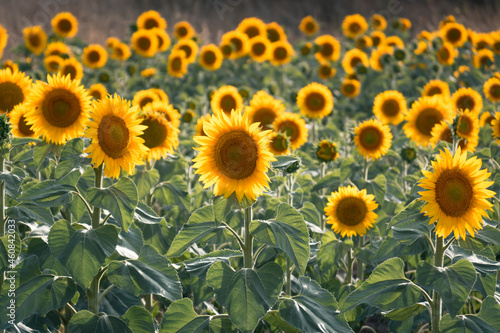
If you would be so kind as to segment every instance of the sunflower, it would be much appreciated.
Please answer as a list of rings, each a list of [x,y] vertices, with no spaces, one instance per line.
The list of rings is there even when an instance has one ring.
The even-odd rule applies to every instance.
[[[378,216],[374,211],[378,207],[373,194],[367,194],[366,188],[360,191],[356,188],[351,186],[339,187],[336,192],[332,192],[324,209],[326,216],[326,221],[336,233],[340,233],[342,237],[349,237],[358,235],[363,236],[374,224]]]
[[[266,37],[267,32],[266,31],[266,24],[261,20],[255,17],[249,17],[251,18],[246,18],[241,21],[237,28],[237,30],[241,31],[247,35],[249,39],[256,38],[254,37],[261,36]]]
[[[231,45],[231,51],[228,56],[229,59],[234,59],[242,57],[247,55],[249,47],[249,40],[248,36],[244,33],[238,30],[233,30],[235,31],[230,31],[225,33],[222,37],[222,43],[225,45]],[[223,50],[221,50],[225,56],[226,56],[226,52]]]
[[[16,105],[8,115],[11,126],[12,133],[14,137],[29,137],[36,138],[35,132],[32,130],[31,125],[27,125],[26,116],[29,110],[26,105],[26,103],[22,103]]]
[[[234,193],[240,202],[245,197],[252,201],[268,187],[269,178],[266,173],[270,166],[270,162],[276,160],[267,147],[267,131],[261,131],[256,124],[250,125],[246,114],[242,116],[239,110],[233,110],[229,116],[222,112],[216,112],[212,118],[204,123],[204,130],[207,136],[195,136],[194,141],[200,145],[198,156],[192,161],[196,162],[193,167],[197,169],[196,173],[201,175],[200,179],[204,184],[204,189],[214,185],[214,192],[216,196],[223,195],[227,198]]]
[[[369,65],[369,61],[367,56],[366,53],[356,48],[355,48],[346,52],[342,61],[342,65],[344,69],[347,74],[354,74],[356,71],[356,67],[360,64],[364,66],[364,67],[368,67]]]
[[[420,211],[431,218],[429,224],[437,222],[435,231],[438,236],[445,238],[453,231],[455,238],[465,240],[467,231],[472,238],[476,230],[482,229],[483,216],[487,216],[486,210],[491,210],[492,204],[486,200],[492,197],[497,193],[486,189],[495,182],[485,180],[490,176],[486,169],[480,169],[482,161],[475,156],[467,160],[467,153],[459,147],[453,156],[448,149],[442,151],[436,157],[436,161],[432,161],[433,172],[422,170],[424,177],[419,184],[425,191],[419,192],[421,199],[427,203]]]
[[[308,36],[312,36],[312,35],[316,34],[319,29],[319,26],[316,20],[311,16],[307,16],[302,19],[300,23],[299,28],[302,32]]]
[[[151,68],[147,68],[141,71],[140,74],[142,76],[146,78],[150,78],[154,76],[157,72],[156,68],[152,67]]]
[[[19,71],[19,67],[18,64],[9,59],[4,62],[3,63],[1,69],[10,69],[11,71],[12,72]]]
[[[146,161],[155,160],[159,160],[166,157],[168,153],[173,153],[179,143],[178,139],[179,129],[175,127],[158,112],[146,111],[140,116],[141,121],[141,125],[146,126],[143,132],[139,137],[144,140],[144,144],[149,150],[145,156]]]
[[[42,27],[38,26],[33,26],[31,27],[27,27],[23,29],[23,34],[26,46],[26,48],[32,52],[37,55],[41,54],[45,48],[47,44],[47,36],[45,32]]]
[[[103,67],[107,61],[107,53],[105,49],[101,45],[95,44],[91,44],[83,49],[82,60],[83,64],[87,67],[94,69]]]
[[[444,65],[452,65],[454,62],[455,57],[458,55],[458,51],[454,48],[452,44],[445,42],[444,42],[441,48],[437,51],[436,55],[439,62]]]
[[[453,107],[456,112],[461,109],[469,109],[473,113],[479,115],[483,107],[483,101],[481,95],[476,91],[471,88],[459,88],[452,96],[452,101]]]
[[[13,72],[9,69],[0,70],[0,114],[7,113],[11,111],[15,106],[24,102],[27,100],[27,96],[30,90],[31,84],[31,79],[22,72],[16,71]]]
[[[167,102],[156,101],[143,106],[145,107],[141,110],[145,113],[155,113],[160,115],[175,128],[179,128],[181,115],[173,106]]]
[[[151,103],[160,101],[159,97],[155,92],[148,89],[149,90],[141,90],[136,92],[132,101],[132,105],[134,106],[138,106],[140,111],[141,110],[147,105]]]
[[[31,125],[33,130],[37,136],[41,135],[45,141],[57,144],[62,144],[71,139],[79,137],[83,134],[85,125],[89,118],[90,100],[91,98],[78,80],[72,80],[70,75],[63,76],[59,72],[57,75],[47,76],[47,83],[38,81],[33,88],[29,96],[27,106],[30,109],[26,115],[27,124]]]
[[[406,18],[399,18],[399,29],[402,31],[406,31],[410,29],[412,25],[410,20]]]
[[[491,37],[493,42],[491,46],[492,49],[497,55],[500,54],[500,31],[496,31],[498,32],[491,32]]]
[[[483,127],[487,125],[492,126],[492,121],[496,118],[489,112],[483,112],[479,119],[480,123],[480,126]]]
[[[171,40],[170,37],[166,31],[162,29],[156,28],[150,29],[150,32],[157,36],[158,43],[158,47],[157,52],[163,52],[167,51],[171,44]]]
[[[353,98],[360,94],[361,82],[355,79],[346,79],[342,82],[340,90],[342,94],[347,97],[352,98]]]
[[[252,59],[258,62],[262,62],[270,58],[271,50],[271,43],[266,37],[262,36],[256,36],[249,41],[249,53]]]
[[[301,47],[300,51],[303,56],[305,56],[309,54],[310,53],[313,46],[312,43],[308,42]]]
[[[336,72],[335,68],[333,68],[329,62],[321,62],[319,67],[318,68],[318,75],[320,78],[325,80],[331,78],[335,76]]]
[[[379,14],[374,14],[373,16],[372,14],[371,20],[373,27],[373,29],[381,31],[385,30],[387,26],[387,22],[384,16],[383,16]]]
[[[440,36],[444,42],[447,42],[451,44],[455,47],[462,47],[467,40],[467,31],[465,27],[461,24],[455,22],[444,25],[440,30]]]
[[[496,77],[492,77],[485,82],[483,86],[483,92],[487,99],[494,103],[496,103],[500,102],[500,79]]]
[[[298,114],[286,112],[283,112],[276,118],[272,125],[272,126],[276,132],[280,132],[286,134],[289,139],[291,144],[291,148],[296,149],[300,148],[303,144],[307,142],[308,135],[308,131],[304,120]]]
[[[330,90],[326,86],[319,83],[313,82],[304,87],[299,90],[297,97],[297,104],[300,109],[301,114],[310,118],[323,118],[331,113],[334,105],[333,96]]]
[[[172,76],[180,78],[184,76],[187,72],[187,69],[188,63],[185,57],[185,52],[181,50],[173,50],[170,54],[168,59],[167,68],[168,73]]]
[[[360,35],[363,35],[368,28],[368,25],[364,17],[358,14],[349,15],[344,18],[342,25],[343,32],[346,37],[353,39]]]
[[[495,115],[494,119],[491,120],[492,136],[497,139],[496,140],[497,143],[500,144],[500,112],[496,112]]]
[[[219,47],[214,44],[210,44],[202,47],[200,52],[199,61],[200,65],[204,68],[208,70],[214,71],[220,68],[222,64],[223,60],[223,56],[221,51]]]
[[[149,30],[144,29],[136,31],[132,34],[131,41],[131,46],[134,51],[144,57],[150,58],[154,56],[158,50],[158,39],[155,33]]]
[[[195,41],[188,39],[182,39],[173,47],[173,51],[176,50],[180,50],[184,51],[185,54],[185,58],[188,63],[189,64],[195,62],[197,54],[199,50],[199,46],[197,45]]]
[[[251,124],[259,122],[262,130],[269,130],[271,126],[274,121],[281,113],[285,112],[285,106],[281,101],[274,98],[270,95],[264,91],[258,91],[252,98],[249,104],[251,104],[245,108],[248,114],[248,118]]]
[[[439,22],[439,28],[441,29],[448,24],[456,22],[456,20],[454,16],[452,15],[448,15],[445,19]]]
[[[224,58],[231,59],[233,51],[233,48],[235,51],[235,48],[231,42],[227,41],[223,41],[219,44],[219,48]]]
[[[340,42],[334,37],[330,35],[322,35],[315,39],[314,43],[319,46],[319,50],[315,54],[316,59],[319,61],[336,61],[340,58],[341,46]]]
[[[385,42],[386,35],[381,31],[373,31],[372,33],[371,31],[370,38],[371,38],[373,47],[377,47]]]
[[[287,135],[283,133],[279,133],[273,132],[267,137],[269,138],[268,147],[268,148],[275,156],[286,155],[290,154],[290,141]]]
[[[139,30],[142,29],[151,30],[149,29],[158,28],[164,30],[167,28],[167,23],[165,19],[156,11],[152,10],[144,12],[137,18],[137,19],[136,23]]]
[[[461,139],[459,143],[463,150],[474,152],[479,140],[479,131],[480,129],[479,124],[479,120],[477,114],[472,113],[466,109],[461,111],[458,118],[457,125],[457,134]]]
[[[492,64],[494,64],[495,60],[494,53],[490,50],[485,48],[480,50],[474,55],[473,62],[474,66],[479,69],[483,68],[485,69],[489,69]]]
[[[114,179],[120,177],[120,168],[122,168],[129,174],[133,174],[135,165],[139,164],[143,164],[142,157],[147,154],[149,149],[144,145],[144,139],[140,138],[147,126],[141,125],[141,120],[138,116],[139,111],[137,107],[131,107],[130,102],[115,94],[93,104],[91,114],[92,120],[88,122],[88,127],[84,135],[91,139],[91,143],[84,152],[89,153],[88,157],[91,158],[91,162],[95,168],[104,163],[104,175]]]
[[[211,98],[211,107],[213,112],[215,113],[221,110],[227,115],[230,115],[232,110],[240,110],[243,106],[243,100],[236,87],[228,85],[223,86],[216,90]]]
[[[329,162],[334,160],[339,156],[337,147],[335,143],[331,141],[327,140],[323,140],[318,143],[316,151],[316,157],[322,162]]]
[[[47,45],[44,54],[47,57],[52,55],[56,55],[60,56],[65,55],[71,55],[71,51],[67,45],[62,42],[52,42]]]
[[[424,41],[419,41],[416,48],[414,50],[414,54],[416,55],[420,55],[427,51],[428,47],[428,44]]]
[[[79,62],[74,58],[68,58],[70,59],[65,59],[62,63],[59,69],[59,72],[64,76],[69,75],[71,76],[71,80],[81,80],[83,77],[84,73],[82,64]]]
[[[472,42],[474,46],[477,50],[479,50],[487,48],[491,48],[494,42],[492,38],[489,34],[485,33],[476,33],[472,35]]]
[[[368,36],[358,36],[355,40],[355,42],[356,48],[362,51],[373,46],[373,43],[370,37]]]
[[[389,36],[384,39],[384,45],[390,47],[396,47],[402,49],[406,48],[405,47],[404,43],[400,37],[398,36]]]
[[[453,134],[451,129],[448,123],[444,121],[441,121],[441,122],[437,124],[432,128],[431,135],[429,142],[432,147],[434,147],[439,143],[437,142],[441,141],[447,142],[451,144],[453,143]]]
[[[275,66],[277,66],[291,62],[290,61],[292,56],[295,54],[292,45],[287,41],[280,41],[271,44],[270,55],[270,62]]]
[[[64,60],[60,57],[56,55],[51,55],[53,56],[48,56],[44,58],[44,65],[47,71],[47,72],[51,73],[58,72],[63,63]]]
[[[440,95],[446,99],[450,99],[450,91],[449,86],[446,82],[439,80],[431,80],[424,86],[422,92],[422,96],[429,96]]]
[[[128,45],[124,43],[118,43],[113,49],[111,54],[111,58],[117,60],[124,61],[128,59],[131,55],[131,53],[130,49]]]
[[[68,12],[59,13],[52,19],[51,23],[53,31],[59,36],[64,38],[66,37],[70,38],[76,35],[78,28],[78,22],[75,16]]]
[[[204,125],[206,122],[210,122],[212,115],[208,114],[206,115],[201,117],[197,119],[197,123],[195,127],[195,132],[196,132],[195,136],[205,136],[207,135],[204,130]]]
[[[181,40],[182,39],[190,39],[196,35],[196,31],[195,30],[188,21],[183,21],[176,23],[174,26],[174,35],[177,39]]]
[[[438,95],[436,96],[428,97],[428,96],[420,98],[414,102],[406,116],[407,123],[403,126],[404,131],[406,136],[418,144],[424,146],[428,146],[430,142],[432,128],[443,120],[447,122],[450,121],[454,113],[449,104],[441,97]]]
[[[403,121],[405,116],[407,112],[407,106],[406,101],[403,95],[399,92],[395,90],[389,90],[378,94],[375,98],[374,102],[373,111],[374,114],[382,123],[387,124],[398,125]]]
[[[266,31],[268,40],[272,43],[280,41],[285,41],[287,40],[287,36],[282,26],[275,22],[271,22],[266,25]]]
[[[101,100],[105,98],[108,94],[108,92],[106,88],[103,84],[97,83],[92,85],[91,85],[89,89],[88,90],[88,94],[93,98],[96,100]]]
[[[372,51],[370,58],[370,65],[374,70],[378,71],[382,71],[384,67],[384,64],[382,60],[386,55],[392,55],[394,51],[394,48],[382,44],[378,47]]]
[[[388,126],[375,119],[371,119],[365,121],[357,126],[354,131],[355,135],[354,140],[360,154],[366,159],[370,158],[373,160],[377,159],[385,155],[390,149],[393,137]]]
[[[116,47],[117,45],[121,43],[120,39],[116,37],[108,37],[106,40],[106,47],[112,49]]]
[[[7,43],[8,39],[8,34],[6,29],[0,24],[0,56]]]

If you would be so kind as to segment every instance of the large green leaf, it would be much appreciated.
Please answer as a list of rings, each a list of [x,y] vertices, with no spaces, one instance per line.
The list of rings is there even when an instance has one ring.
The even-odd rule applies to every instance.
[[[283,300],[279,306],[279,310],[280,316],[290,324],[304,332],[353,332],[343,317],[338,310],[338,304],[332,294],[323,288],[316,282],[307,277],[299,277],[297,284],[298,294],[290,299]]]
[[[138,193],[139,198],[144,198],[158,182],[159,178],[159,172],[155,168],[150,170],[137,170],[137,171],[133,178],[135,183],[137,187]]]
[[[256,270],[244,268],[235,273],[225,262],[215,262],[207,273],[207,283],[215,289],[217,301],[222,304],[227,308],[229,316],[234,325],[243,332],[252,332],[260,320],[265,316],[267,312],[276,302],[283,283],[283,272],[281,266],[272,262],[268,263]]]
[[[416,278],[420,286],[429,290],[438,290],[444,305],[453,319],[465,303],[476,280],[476,273],[473,264],[463,258],[451,266],[445,267],[436,267],[422,260],[417,266],[416,273]]]
[[[71,319],[68,331],[72,333],[87,333],[91,332],[96,333],[107,333],[111,332],[130,333],[136,333],[127,326],[125,321],[115,316],[110,316],[104,313],[100,313],[96,315],[89,311],[83,310],[75,314]]]
[[[165,205],[169,206],[173,205],[178,206],[185,210],[189,212],[191,207],[190,200],[187,189],[187,185],[185,181],[182,176],[178,175],[174,175],[170,180],[162,183],[157,186],[154,190],[154,197]]]
[[[133,333],[150,333],[155,332],[155,328],[153,320],[152,314],[144,308],[139,306],[134,306],[127,310],[127,312],[120,318],[125,322],[129,328]]]
[[[387,181],[385,176],[383,174],[379,174],[372,180],[362,181],[361,184],[361,188],[366,188],[368,193],[373,194],[375,197],[376,201],[380,204],[384,203],[385,196],[387,189],[387,184],[386,186]]]
[[[473,264],[476,271],[481,274],[484,275],[495,273],[500,269],[500,262],[495,261],[481,255],[479,255],[471,251],[464,250],[464,249],[458,246],[451,245],[446,251],[446,255],[452,259],[452,262],[456,262],[461,259],[465,259]]]
[[[309,237],[308,230],[303,217],[298,211],[289,205],[283,203],[278,206],[277,215],[275,219],[265,221],[259,220],[251,222],[250,226],[250,230],[253,236],[262,243],[276,247],[284,251],[290,258],[297,268],[299,272],[303,274],[305,270],[309,256],[310,249],[309,244]]]
[[[76,138],[67,142],[62,149],[61,156],[56,168],[55,177],[60,178],[72,171],[75,168],[89,163],[89,159],[85,157],[83,153],[84,147],[84,141],[80,138]]]
[[[107,274],[110,282],[120,287],[131,291],[137,296],[151,294],[160,295],[172,301],[182,298],[181,284],[176,271],[172,266],[169,260],[159,254],[153,246],[145,245],[141,251],[138,259],[134,260],[113,261],[109,264]]]
[[[417,303],[408,307],[407,307],[396,309],[383,313],[386,317],[392,320],[400,321],[404,321],[423,312],[427,310],[427,304],[423,303]]]
[[[37,183],[26,190],[17,198],[19,201],[30,202],[43,207],[54,207],[69,204],[72,199],[72,191],[76,192],[77,190],[75,186],[81,173],[77,170],[74,170],[73,172],[58,180],[48,180]]]
[[[100,189],[92,187],[87,190],[87,197],[89,204],[95,206],[108,210],[114,218],[121,226],[127,232],[130,224],[133,222],[134,215],[134,211],[138,201],[137,189],[134,183],[131,179],[125,177],[120,179],[117,183],[107,188]]]
[[[16,220],[26,222],[41,222],[45,224],[52,225],[54,221],[54,218],[50,209],[51,208],[38,206],[33,203],[21,203],[19,205],[7,208],[6,213],[8,216],[12,216],[16,218]]]
[[[213,263],[219,261],[223,261],[229,264],[229,258],[242,256],[242,252],[237,250],[223,249],[225,250],[216,251],[208,253],[202,256],[190,259],[183,262],[187,272],[191,275],[199,277],[205,277],[206,273]]]
[[[78,284],[87,289],[90,283],[105,261],[107,257],[113,254],[116,246],[119,232],[118,228],[112,225],[105,225],[95,229],[83,229],[75,230],[66,220],[60,220],[54,224],[50,231],[48,236],[50,249],[53,254],[68,271]]]
[[[500,304],[496,301],[494,297],[490,296],[484,299],[480,310],[477,315],[459,315],[452,319],[450,315],[446,314],[440,321],[440,327],[441,333],[453,333],[457,332],[472,333],[498,333],[500,326]]]
[[[21,185],[25,177],[25,173],[23,169],[19,168],[13,168],[12,170],[4,172],[0,172],[0,182],[5,182],[5,187],[6,193],[12,196],[17,196]]]
[[[393,309],[406,307],[417,303],[421,295],[421,291],[415,284],[405,277],[403,260],[399,258],[391,258],[377,266],[367,280],[360,286],[347,296],[341,306],[343,312],[349,311],[359,305],[364,303],[378,307],[385,311]]]
[[[141,223],[136,220],[135,223],[141,231],[144,239],[144,243],[152,246],[156,248],[158,252],[163,254],[167,252],[175,236],[175,229],[169,225],[163,220],[156,224],[151,224]]]
[[[476,238],[477,238],[485,242],[493,244],[500,246],[500,230],[491,226],[487,225],[482,229],[480,230],[476,233]]]
[[[337,239],[334,233],[328,230],[321,238],[321,246],[317,254],[317,258],[319,267],[322,272],[325,272],[332,268],[345,254],[349,249],[353,247],[352,239],[347,239],[344,241]]]
[[[314,204],[310,202],[304,202],[302,208],[299,209],[299,211],[302,215],[307,226],[309,228],[314,232],[323,233],[323,231],[319,227],[321,223],[321,215]]]

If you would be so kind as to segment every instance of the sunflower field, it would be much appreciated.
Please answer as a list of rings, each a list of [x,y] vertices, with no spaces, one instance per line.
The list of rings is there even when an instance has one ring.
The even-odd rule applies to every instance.
[[[78,21],[70,12],[60,12],[51,19],[52,31],[46,32],[38,25],[23,28],[24,42],[11,51],[16,60],[3,60],[0,75],[0,327],[3,332],[161,332],[461,332],[500,332],[500,73],[494,71],[500,60],[500,31],[475,32],[448,15],[436,31],[411,32],[411,21],[400,17],[389,22],[380,14],[367,18],[358,14],[345,16],[336,37],[324,31],[311,15],[296,23],[302,37],[290,41],[283,27],[251,16],[223,35],[219,44],[205,44],[188,21],[176,22],[172,30],[160,13],[147,10],[132,24],[128,40],[109,36],[106,45],[88,44],[77,37]],[[0,59],[10,34],[0,24]]]

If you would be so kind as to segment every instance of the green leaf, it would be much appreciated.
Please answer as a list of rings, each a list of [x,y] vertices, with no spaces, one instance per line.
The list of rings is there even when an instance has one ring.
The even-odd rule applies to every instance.
[[[107,257],[113,254],[116,246],[119,232],[118,228],[112,225],[105,225],[95,229],[83,229],[75,230],[66,220],[60,220],[54,224],[50,231],[48,236],[50,249],[54,255],[68,271],[78,284],[87,289],[90,283],[105,261]]]
[[[475,254],[474,252],[465,250],[461,247],[452,245],[446,250],[446,255],[452,259],[452,262],[456,262],[461,259],[465,259],[473,264],[475,270],[479,273],[483,275],[495,273],[500,269],[500,262],[495,261],[488,258],[484,256]]]
[[[80,138],[76,138],[67,142],[64,146],[62,150],[60,160],[56,168],[55,177],[60,178],[72,171],[73,169],[82,165],[85,165],[88,160],[83,153],[84,147],[84,141]]]
[[[381,205],[384,201],[387,188],[386,182],[387,183],[386,177],[382,174],[378,174],[373,180],[370,180],[366,181],[366,184],[361,186],[361,188],[366,188],[368,193],[374,195],[376,200]]]
[[[340,184],[343,184],[344,182],[353,172],[352,168],[353,164],[357,164],[352,156],[347,156],[342,162],[340,169]]]
[[[168,182],[164,182],[157,186],[154,190],[154,197],[165,205],[170,206],[174,205],[180,207],[185,210],[189,212],[190,210],[190,198],[187,189],[187,185],[185,181],[182,176],[178,175],[174,175]]]
[[[190,259],[183,262],[186,270],[190,275],[200,277],[205,277],[206,273],[213,263],[219,261],[223,261],[229,264],[229,258],[236,257],[241,257],[243,252],[234,250],[227,249],[223,249],[225,250],[216,251],[209,253],[199,257]]]
[[[63,147],[60,145],[51,144],[44,142],[46,141],[39,141],[34,149],[33,160],[37,170],[38,170],[48,154],[53,153],[58,151]]]
[[[135,333],[127,325],[123,320],[117,317],[113,316],[109,316],[104,313],[100,313],[96,315],[86,310],[83,310],[76,313],[71,319],[69,326],[68,331],[72,333],[87,333],[91,332],[96,333],[107,333],[111,332],[130,333]]]
[[[158,223],[163,219],[157,215],[155,211],[142,202],[140,201],[139,201],[136,208],[135,207],[134,216],[135,220],[141,223],[148,224],[156,224]]]
[[[160,333],[178,332],[186,325],[194,319],[196,319],[198,316],[194,310],[193,305],[191,299],[187,298],[182,298],[171,303],[166,312],[162,320],[161,325]]]
[[[108,210],[116,221],[120,224],[123,229],[127,232],[130,224],[133,222],[134,215],[134,211],[138,201],[137,192],[137,188],[132,180],[124,177],[120,179],[117,183],[107,188],[101,189],[92,187],[87,190],[87,197],[89,204],[95,206]]]
[[[436,267],[424,261],[419,262],[416,271],[416,278],[420,286],[429,290],[438,290],[444,305],[453,319],[465,303],[476,280],[476,274],[473,264],[464,259],[461,259],[451,266],[445,267]]]
[[[335,169],[335,170],[319,180],[316,184],[312,187],[311,192],[316,192],[322,189],[327,188],[337,188],[340,184],[340,169]]]
[[[500,305],[493,296],[489,296],[484,299],[480,310],[477,315],[462,315],[456,316],[453,320],[448,313],[440,320],[440,329],[442,333],[466,332],[477,333],[498,333],[498,329],[500,326]]]
[[[14,197],[17,196],[19,190],[24,178],[25,178],[25,173],[23,169],[16,167],[9,171],[0,173],[0,183],[2,180],[5,184],[5,189],[8,194]]]
[[[500,230],[491,226],[487,225],[482,229],[477,231],[476,236],[476,238],[488,243],[494,244],[500,246]]]
[[[159,181],[159,173],[157,169],[152,169],[150,170],[137,170],[133,178],[138,190],[138,198],[144,198]]]
[[[150,245],[156,248],[159,253],[166,253],[168,250],[175,236],[175,229],[171,227],[162,219],[159,223],[155,224],[149,224],[141,223],[136,220],[135,223],[142,233],[144,241],[144,244]]]
[[[125,322],[129,328],[133,333],[150,333],[155,332],[155,328],[153,320],[152,314],[144,308],[139,306],[134,306],[129,308],[125,314],[120,318]]]
[[[352,240],[349,239],[344,241],[337,239],[335,235],[332,231],[328,231],[321,237],[321,246],[317,254],[317,258],[319,267],[322,272],[325,272],[332,268],[344,255],[353,245]]]
[[[377,266],[367,280],[346,297],[344,301],[341,305],[342,312],[346,312],[364,303],[378,307],[385,311],[397,308],[407,307],[418,302],[421,295],[421,291],[415,284],[405,277],[403,260],[399,258],[391,258]]]
[[[162,256],[151,246],[145,245],[140,253],[139,258],[135,260],[131,259],[119,261],[113,261],[109,264],[107,274],[110,282],[124,289],[131,291],[137,296],[151,294],[160,295],[171,301],[182,298],[181,284],[176,271],[172,266],[169,260]]]
[[[272,311],[268,311],[266,315],[266,316],[262,319],[268,323],[272,326],[278,328],[280,332],[295,333],[300,333],[300,330],[297,329],[288,323],[280,316],[279,311],[274,310]]]
[[[293,156],[288,156],[281,155],[283,156],[276,156],[276,161],[271,162],[271,168],[277,170],[279,170],[285,172],[288,170],[292,171],[288,168],[296,169],[300,166],[300,162],[301,162],[300,158]]]
[[[299,271],[302,275],[305,270],[309,256],[310,249],[309,246],[309,235],[307,227],[301,214],[295,209],[289,205],[283,203],[278,206],[276,219],[265,221],[259,220],[251,222],[250,226],[250,230],[253,236],[262,243],[276,247],[282,250],[288,255]]]
[[[422,303],[417,303],[408,307],[407,307],[396,309],[383,313],[383,315],[392,320],[399,321],[404,321],[421,313],[427,310],[427,308],[426,304]]]
[[[304,219],[305,222],[310,224],[314,226],[319,226],[320,224],[321,216],[316,207],[313,203],[309,202],[304,202],[302,208],[299,209],[299,211],[302,215]]]
[[[297,284],[298,294],[290,299],[283,300],[279,306],[279,312],[281,317],[293,326],[304,332],[353,332],[341,314],[339,316],[338,305],[334,297],[331,293],[324,289],[316,282],[307,277],[299,277]]]
[[[34,185],[25,191],[17,198],[19,201],[30,202],[43,207],[54,207],[68,204],[71,201],[72,197],[71,191],[77,192],[75,184],[70,184],[64,183],[60,180],[46,180]]]

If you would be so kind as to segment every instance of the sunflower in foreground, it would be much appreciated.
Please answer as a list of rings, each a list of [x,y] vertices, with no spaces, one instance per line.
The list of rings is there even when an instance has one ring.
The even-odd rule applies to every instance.
[[[319,30],[319,26],[316,20],[311,16],[307,16],[302,19],[300,23],[299,28],[302,32],[308,36],[312,36],[313,35]]]
[[[29,92],[31,85],[31,79],[22,72],[16,71],[13,72],[9,69],[0,70],[0,114],[2,114],[10,111],[17,105],[26,101],[27,96]]]
[[[83,49],[82,60],[83,64],[88,67],[94,69],[103,67],[107,61],[107,53],[105,49],[101,45],[97,44],[91,44]]]
[[[166,157],[168,153],[173,153],[179,143],[178,139],[179,129],[173,126],[163,115],[158,112],[150,111],[146,111],[140,116],[142,125],[147,126],[140,138],[144,140],[144,145],[150,150],[146,153],[145,158],[147,161],[154,160],[159,160]]]
[[[88,90],[88,94],[93,98],[96,100],[100,100],[105,98],[108,94],[108,92],[106,88],[103,84],[97,83],[92,85],[91,85],[89,89]]]
[[[450,92],[449,85],[445,82],[441,80],[431,80],[424,86],[422,92],[422,96],[429,96],[440,95],[447,99],[450,97]]]
[[[483,86],[483,92],[487,99],[494,103],[496,103],[500,102],[500,80],[496,77],[492,77],[485,82]]]
[[[252,201],[268,187],[269,178],[266,173],[270,166],[270,162],[276,160],[267,147],[267,131],[260,131],[257,124],[250,125],[246,114],[242,115],[239,110],[234,110],[229,116],[222,112],[216,112],[210,120],[204,123],[204,130],[207,136],[195,136],[194,141],[200,145],[197,157],[193,160],[196,173],[201,175],[200,179],[204,184],[204,189],[214,185],[214,195],[223,195],[227,198],[234,193],[240,202],[245,197]]]
[[[32,129],[30,125],[28,125],[26,119],[26,115],[29,110],[26,105],[26,103],[22,103],[15,106],[8,116],[11,124],[12,133],[14,137],[30,137],[35,138],[37,137],[35,133]]]
[[[23,34],[26,45],[26,48],[32,52],[37,55],[41,54],[45,48],[47,44],[47,36],[44,30],[39,26],[35,26],[31,27],[27,27],[23,29]]]
[[[82,135],[89,116],[91,98],[79,81],[71,80],[69,75],[64,76],[59,73],[57,75],[47,76],[47,83],[40,81],[36,83],[29,96],[27,106],[30,110],[26,115],[27,123],[37,136],[41,135],[45,141],[57,144],[62,144],[71,139],[76,138]]]
[[[471,88],[459,88],[452,96],[452,101],[453,107],[456,113],[461,109],[469,109],[473,113],[479,115],[483,107],[483,101],[481,95],[476,91]]]
[[[188,21],[180,21],[174,25],[174,36],[178,39],[189,39],[195,36],[196,32],[194,28],[192,26]]]
[[[328,203],[324,209],[327,218],[326,223],[331,224],[335,233],[340,233],[342,237],[361,236],[367,233],[368,229],[372,227],[378,216],[374,211],[378,207],[373,194],[367,194],[366,188],[360,191],[356,188],[351,186],[346,187],[340,187],[336,192],[332,192],[328,199]]]
[[[202,47],[200,52],[199,61],[200,65],[206,69],[212,71],[219,69],[221,67],[223,60],[223,56],[221,51],[219,47],[214,44],[210,44]]]
[[[243,100],[236,87],[228,85],[223,86],[216,90],[211,98],[211,108],[214,113],[222,110],[226,115],[230,115],[232,110],[240,110],[243,106]]]
[[[268,147],[269,149],[275,156],[286,155],[290,154],[290,141],[287,135],[283,133],[279,133],[273,132],[269,135],[269,140]]]
[[[163,18],[159,12],[153,10],[149,10],[149,11],[144,12],[138,17],[136,22],[138,29],[144,29],[149,30],[155,28],[157,28],[165,30],[167,27],[167,23],[165,19]]]
[[[146,105],[143,109],[143,112],[148,113],[155,113],[159,114],[168,122],[175,128],[179,128],[181,115],[173,106],[167,102],[160,101],[156,101]]]
[[[135,165],[144,164],[142,158],[149,150],[144,144],[144,139],[140,138],[147,126],[141,125],[141,119],[137,116],[139,111],[137,107],[131,107],[130,102],[115,94],[93,104],[91,114],[92,120],[88,122],[88,127],[84,135],[92,140],[90,145],[84,152],[89,153],[89,157],[95,168],[104,163],[104,175],[114,179],[120,177],[120,168],[122,168],[129,174],[133,174]]]
[[[438,236],[445,238],[452,232],[457,239],[461,238],[465,240],[467,231],[472,238],[477,230],[482,229],[483,216],[487,216],[486,210],[491,210],[492,204],[486,200],[492,197],[497,193],[486,189],[495,182],[485,180],[490,176],[486,169],[481,169],[481,160],[474,157],[467,159],[467,153],[458,148],[454,155],[447,149],[441,152],[432,163],[433,172],[424,170],[422,172],[425,178],[421,180],[419,186],[426,190],[419,193],[422,200],[428,202],[421,211],[431,218],[429,224],[437,222],[435,231]]]
[[[377,95],[374,101],[373,113],[381,122],[396,125],[400,124],[404,119],[407,112],[407,108],[406,101],[404,97],[399,91],[393,90],[388,90],[390,91],[385,91]]]
[[[268,130],[274,121],[281,113],[285,112],[285,106],[281,101],[276,99],[264,91],[258,91],[252,98],[249,104],[250,104],[246,109],[250,123],[260,123],[260,127],[264,130]]]
[[[65,37],[71,38],[71,37],[75,36],[78,31],[78,22],[75,16],[68,12],[59,13],[52,19],[51,23],[53,31],[59,36],[64,38]]]
[[[324,85],[314,82],[304,87],[298,92],[297,99],[297,105],[299,106],[301,114],[310,118],[323,118],[331,113],[334,105],[333,96],[330,90]]]
[[[179,78],[183,77],[187,72],[188,70],[187,69],[188,63],[185,57],[185,52],[182,50],[173,50],[170,54],[168,59],[167,68],[169,75]]]
[[[354,133],[355,133],[354,140],[360,154],[366,159],[370,158],[373,160],[377,159],[385,155],[389,150],[391,146],[393,137],[388,126],[375,119],[371,119],[363,122],[355,128]]]
[[[272,127],[276,132],[280,132],[286,134],[289,139],[291,144],[291,148],[296,149],[300,148],[303,144],[307,142],[308,134],[308,130],[306,126],[305,121],[298,114],[294,113],[284,112],[273,122]]]

